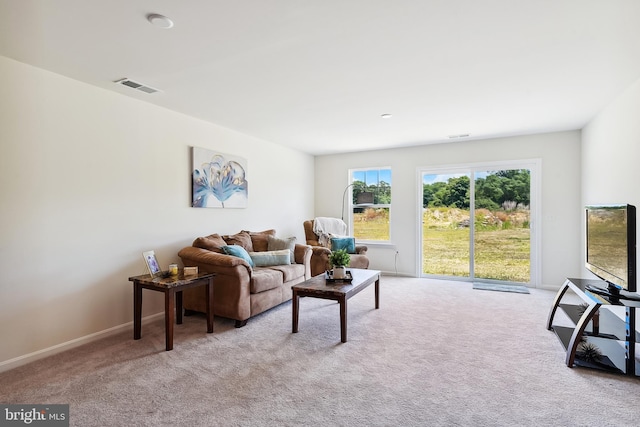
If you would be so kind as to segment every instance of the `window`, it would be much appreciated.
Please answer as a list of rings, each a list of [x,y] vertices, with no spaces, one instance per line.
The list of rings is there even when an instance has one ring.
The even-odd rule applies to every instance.
[[[351,171],[352,197],[351,223],[354,237],[358,240],[376,242],[390,242],[391,180],[391,168],[381,169],[360,169]]]

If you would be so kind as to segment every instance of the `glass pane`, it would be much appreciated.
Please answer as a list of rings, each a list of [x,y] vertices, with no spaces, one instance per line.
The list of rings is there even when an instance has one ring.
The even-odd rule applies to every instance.
[[[387,241],[390,239],[389,232],[389,208],[375,207],[377,208],[370,208],[354,207],[353,218],[354,238],[361,240],[376,240]]]
[[[352,171],[353,234],[358,240],[379,241],[390,241],[390,235],[389,216],[391,201],[391,169],[370,169]]]
[[[530,209],[530,171],[526,169],[515,169],[511,170],[485,171],[475,173],[475,196],[474,223],[475,227],[474,244],[474,276],[478,278],[527,283],[530,281]]]
[[[470,277],[470,232],[469,195],[470,179],[468,174],[444,174],[440,175],[423,175],[423,273],[428,274]]]

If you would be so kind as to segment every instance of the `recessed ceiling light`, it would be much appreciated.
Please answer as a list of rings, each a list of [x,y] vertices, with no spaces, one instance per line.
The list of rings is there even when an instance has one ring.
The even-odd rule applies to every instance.
[[[153,25],[160,28],[167,29],[172,28],[174,24],[172,20],[162,15],[158,14],[150,14],[147,16],[147,20]]]
[[[381,118],[386,119],[388,119],[392,117],[392,114],[388,113],[384,113],[386,114],[383,114],[382,113]]]

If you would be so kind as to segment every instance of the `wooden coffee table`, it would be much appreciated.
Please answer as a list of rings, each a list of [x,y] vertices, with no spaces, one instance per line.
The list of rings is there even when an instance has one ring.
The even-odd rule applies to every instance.
[[[359,269],[349,268],[353,279],[351,283],[335,283],[327,282],[325,274],[318,275],[302,283],[292,286],[293,295],[292,298],[292,333],[298,333],[299,305],[299,298],[304,296],[338,301],[340,305],[340,316],[341,342],[347,342],[347,300],[361,291],[371,284],[375,282],[375,308],[379,310],[379,293],[380,271],[363,269]]]
[[[206,305],[207,333],[213,333],[213,303],[214,299],[213,294],[213,279],[216,274],[204,272],[189,276],[184,276],[184,271],[181,269],[178,276],[172,277],[158,277],[154,278],[149,275],[134,276],[128,279],[134,283],[134,340],[141,339],[142,295],[142,288],[165,293],[165,322],[166,350],[169,351],[173,349],[173,337],[174,321],[178,324],[182,324],[182,291],[185,289],[198,286],[206,286]]]

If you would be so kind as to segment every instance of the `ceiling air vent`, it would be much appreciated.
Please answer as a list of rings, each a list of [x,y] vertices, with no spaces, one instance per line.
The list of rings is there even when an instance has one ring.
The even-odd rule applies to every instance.
[[[138,90],[149,94],[157,92],[159,92],[159,90],[127,78],[124,78],[119,80],[115,81],[115,83],[130,87],[130,88]]]

